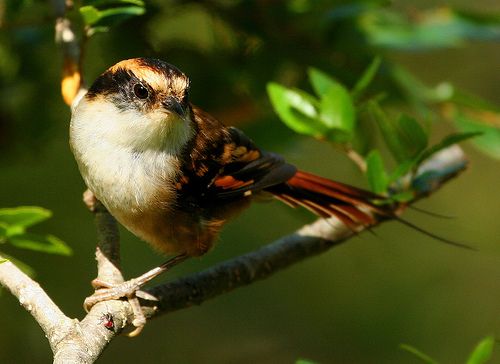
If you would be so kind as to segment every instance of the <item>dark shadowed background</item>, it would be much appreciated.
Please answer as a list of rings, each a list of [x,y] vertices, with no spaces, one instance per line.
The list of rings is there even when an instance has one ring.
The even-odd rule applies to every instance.
[[[465,144],[464,148],[471,161],[469,170],[430,198],[418,203],[418,207],[455,217],[451,219],[441,219],[409,211],[405,218],[444,237],[468,243],[480,250],[474,252],[447,246],[392,221],[374,230],[375,234],[363,234],[319,257],[305,261],[273,277],[192,308],[152,320],[137,339],[117,338],[104,353],[100,362],[239,363],[292,363],[301,356],[322,363],[415,363],[419,360],[398,348],[401,343],[409,343],[444,363],[461,363],[478,340],[489,334],[500,335],[500,170],[498,161]],[[85,74],[89,82],[117,60],[139,56],[154,56],[175,64],[192,78],[192,100],[228,124],[240,127],[265,149],[276,151],[303,169],[367,188],[366,183],[353,164],[329,145],[293,133],[279,121],[266,97],[266,82],[275,81],[308,89],[305,73],[308,66],[315,66],[351,85],[376,52],[389,61],[400,64],[431,86],[445,80],[495,103],[500,103],[500,47],[498,41],[472,40],[444,46],[403,49],[367,42],[368,19],[360,20],[356,27],[336,13],[327,13],[353,1],[210,1],[194,2],[147,0],[147,12],[91,39],[85,54]],[[54,217],[34,230],[56,234],[75,250],[72,257],[61,257],[1,246],[2,250],[32,266],[40,283],[67,314],[81,319],[83,298],[91,293],[90,280],[95,277],[95,231],[91,215],[80,202],[84,186],[68,146],[69,110],[60,97],[61,56],[53,40],[53,9],[47,1],[0,1],[0,207],[36,205],[53,210]],[[255,204],[225,229],[216,248],[204,257],[186,262],[162,280],[197,271],[216,263],[260,247],[314,219],[306,211],[295,211],[277,202]],[[45,363],[51,360],[50,348],[37,324],[7,291],[0,292],[0,363]],[[122,263],[127,277],[135,276],[164,260],[127,231],[122,231]],[[500,14],[500,2],[491,0],[441,2],[430,1],[394,1],[390,9],[419,18],[421,10],[447,6],[490,14]],[[411,110],[390,82],[380,82],[376,87],[389,91],[393,109]],[[434,125],[436,138],[452,131],[450,123],[438,122]],[[500,353],[496,353],[492,362],[500,362]]]

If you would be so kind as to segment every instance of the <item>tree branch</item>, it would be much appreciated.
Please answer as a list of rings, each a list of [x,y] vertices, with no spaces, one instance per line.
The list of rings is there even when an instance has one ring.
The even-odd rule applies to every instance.
[[[243,286],[251,284],[258,280],[265,279],[281,270],[310,257],[320,254],[341,243],[355,233],[334,217],[327,220],[322,219],[304,227],[292,234],[281,238],[276,241],[257,250],[219,264],[206,270],[153,288],[146,291],[159,299],[154,311],[148,311],[149,316],[165,313],[200,304],[209,299]]]
[[[52,348],[56,347],[64,338],[66,333],[73,325],[72,320],[67,317],[57,306],[40,286],[39,284],[24,273],[10,261],[6,261],[0,264],[0,284],[8,289],[18,300],[21,305],[33,316],[44,332]]]
[[[121,272],[120,263],[120,247],[118,226],[114,217],[110,215],[102,204],[99,201],[94,208],[96,229],[98,234],[97,239],[96,257],[98,273],[97,278],[102,281],[112,284],[119,284],[125,282]]]
[[[83,52],[83,45],[86,40],[86,36],[85,31],[82,35],[83,39],[80,41],[75,33],[70,20],[66,16],[66,12],[74,7],[73,0],[53,0],[52,2],[56,17],[55,28],[55,41],[61,48],[63,56],[63,64],[61,86],[61,94],[66,104],[70,106],[84,94],[84,84],[81,69],[81,63]]]

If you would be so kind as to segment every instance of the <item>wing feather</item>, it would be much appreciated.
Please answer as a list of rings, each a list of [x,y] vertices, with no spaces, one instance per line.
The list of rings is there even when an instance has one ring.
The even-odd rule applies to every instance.
[[[286,163],[282,157],[276,154],[261,151],[246,135],[237,128],[224,126],[214,118],[200,109],[193,106],[193,115],[197,131],[193,139],[184,152],[183,160],[187,161],[176,184],[182,198],[188,199],[200,205],[217,200],[229,200],[236,199],[251,195],[266,188],[285,182],[294,176],[296,172],[296,167]]]

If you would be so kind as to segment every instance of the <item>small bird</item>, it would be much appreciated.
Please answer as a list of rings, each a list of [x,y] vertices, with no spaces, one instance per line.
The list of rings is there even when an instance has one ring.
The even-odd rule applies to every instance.
[[[351,227],[374,224],[377,215],[389,215],[392,210],[374,204],[381,197],[360,189],[300,171],[276,154],[263,151],[238,129],[226,126],[189,102],[190,79],[174,66],[157,59],[135,58],[119,62],[98,77],[73,112],[70,130],[70,145],[87,186],[117,220],[130,231],[162,252],[198,256],[205,254],[213,245],[224,223],[247,206],[255,195],[267,193],[293,207],[302,206],[322,217],[335,216]]]
[[[119,62],[100,75],[73,110],[70,131],[70,145],[86,185],[95,196],[120,223],[137,236],[165,254],[177,254],[176,258],[161,266],[162,271],[188,257],[203,255],[213,246],[224,224],[248,206],[255,196],[267,194],[292,207],[300,206],[323,218],[335,217],[351,228],[373,225],[379,218],[395,217],[394,206],[379,203],[383,198],[370,192],[298,170],[279,155],[261,150],[241,130],[226,126],[190,102],[189,95],[190,79],[177,68],[161,60],[145,58],[135,58]]]

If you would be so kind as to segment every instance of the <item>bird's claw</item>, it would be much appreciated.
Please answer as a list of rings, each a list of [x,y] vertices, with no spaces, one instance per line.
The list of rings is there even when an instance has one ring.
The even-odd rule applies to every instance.
[[[133,331],[127,334],[127,336],[132,337],[137,336],[142,330],[146,323],[146,318],[143,312],[138,298],[154,301],[158,300],[156,297],[140,289],[142,285],[136,278],[119,284],[111,284],[95,278],[92,282],[93,287],[96,289],[95,293],[84,300],[84,307],[87,312],[97,303],[110,300],[118,300],[126,297],[133,311],[133,318],[132,325],[136,327]]]

